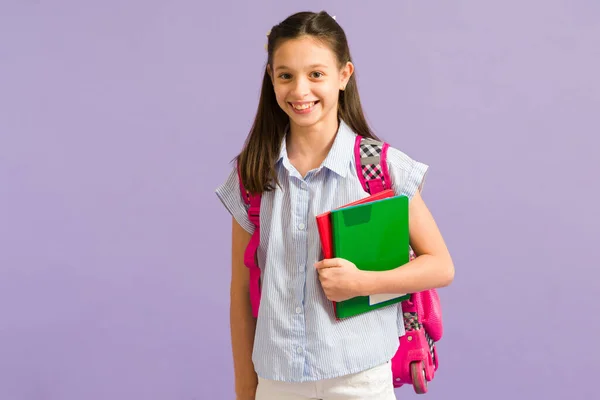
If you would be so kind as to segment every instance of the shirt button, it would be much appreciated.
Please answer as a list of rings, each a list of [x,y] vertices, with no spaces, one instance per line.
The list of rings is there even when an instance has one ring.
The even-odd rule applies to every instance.
[[[302,347],[297,347],[296,351],[297,351],[298,354],[301,354],[303,351]]]
[[[297,307],[295,311],[296,311],[297,314],[300,314],[302,312],[302,308],[301,307]]]
[[[302,182],[301,186],[304,190],[305,188],[306,190],[307,186],[306,182]]]
[[[304,223],[300,223],[298,226],[299,231],[300,230],[304,230],[305,226],[305,225]]]

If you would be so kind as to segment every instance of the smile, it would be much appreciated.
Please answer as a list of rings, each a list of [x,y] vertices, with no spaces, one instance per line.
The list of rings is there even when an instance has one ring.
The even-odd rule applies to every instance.
[[[292,103],[287,103],[291,106],[295,113],[300,114],[305,114],[311,112],[315,105],[316,105],[320,102],[318,101],[311,101],[313,102]]]

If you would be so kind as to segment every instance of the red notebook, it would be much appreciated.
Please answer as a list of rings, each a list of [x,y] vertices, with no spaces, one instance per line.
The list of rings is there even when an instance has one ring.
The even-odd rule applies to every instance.
[[[334,257],[333,250],[333,243],[330,219],[330,211],[317,215],[316,220],[322,248],[324,256],[326,259]],[[393,189],[388,189],[340,207],[343,208],[387,198],[395,196]],[[333,301],[334,311],[337,304]]]

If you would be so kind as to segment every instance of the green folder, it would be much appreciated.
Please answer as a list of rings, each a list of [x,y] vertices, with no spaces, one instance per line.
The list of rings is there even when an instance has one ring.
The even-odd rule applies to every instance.
[[[408,263],[410,254],[408,200],[407,196],[396,196],[389,198],[331,211],[331,217],[334,256],[352,261],[360,270],[381,271],[393,269]],[[371,296],[361,296],[335,303],[336,318],[344,318],[353,316],[400,302],[409,298],[409,294],[384,294]]]

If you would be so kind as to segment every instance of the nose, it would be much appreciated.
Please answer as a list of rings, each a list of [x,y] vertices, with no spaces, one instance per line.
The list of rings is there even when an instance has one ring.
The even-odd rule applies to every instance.
[[[310,83],[306,78],[302,77],[299,77],[294,80],[294,85],[292,89],[292,93],[295,97],[302,98],[309,94],[310,88]]]

